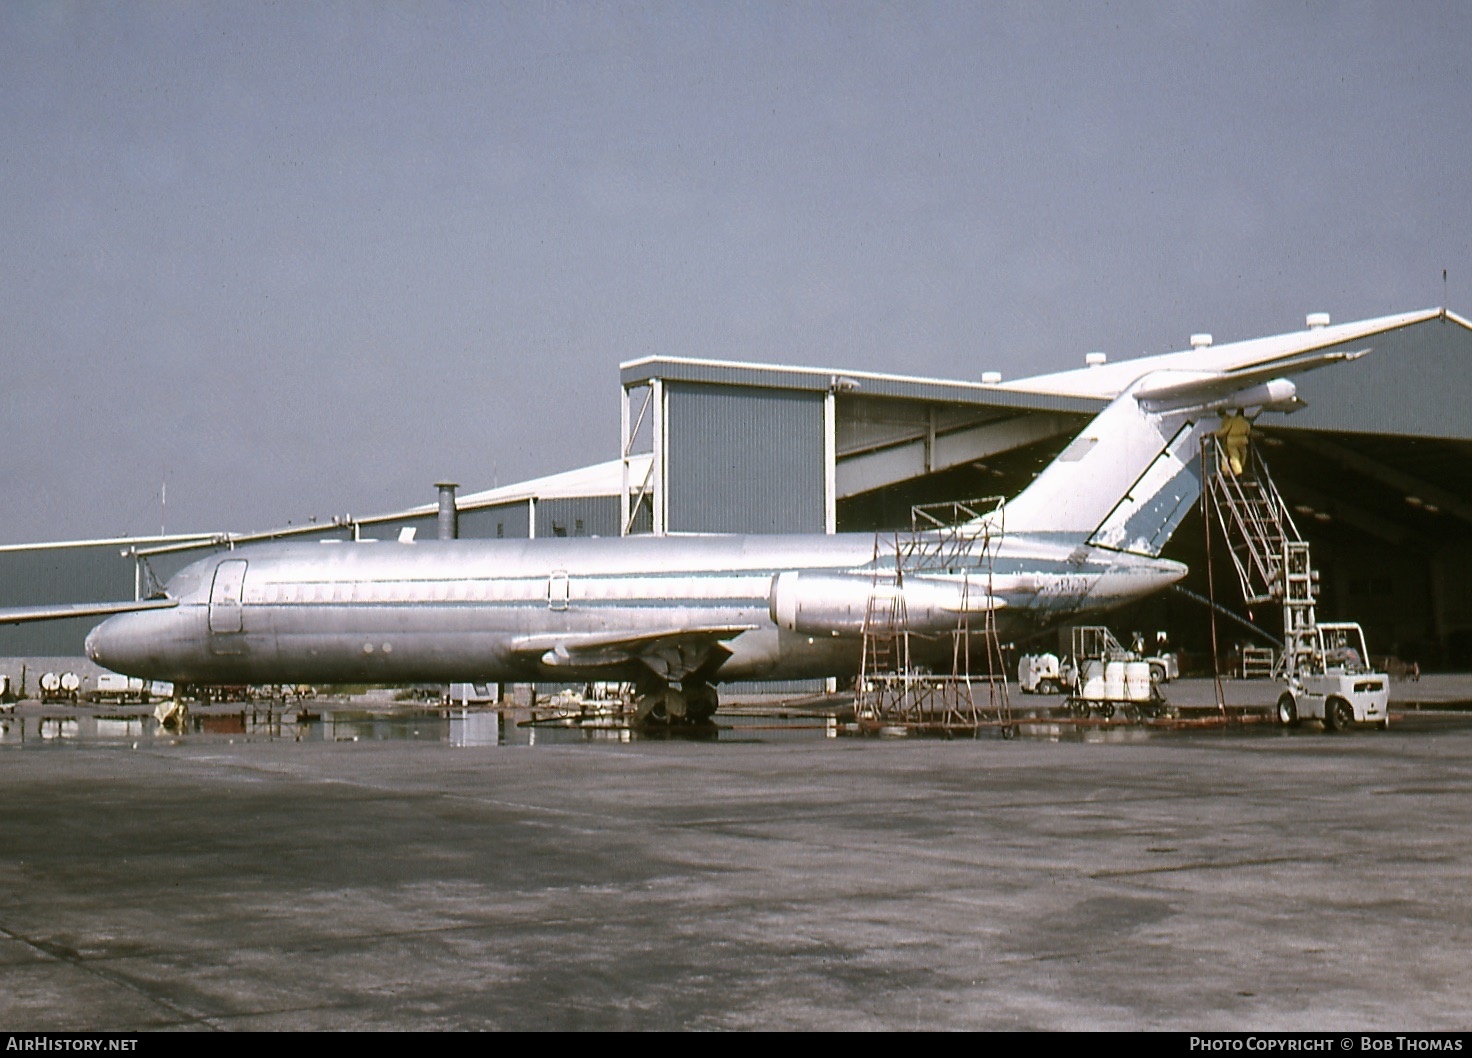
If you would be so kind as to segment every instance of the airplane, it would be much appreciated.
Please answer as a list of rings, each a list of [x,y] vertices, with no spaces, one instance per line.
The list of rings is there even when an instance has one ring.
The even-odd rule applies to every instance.
[[[876,534],[726,535],[506,540],[342,540],[266,544],[212,555],[181,570],[154,597],[134,602],[0,611],[0,624],[85,613],[110,614],[85,640],[86,655],[110,671],[176,684],[630,681],[640,721],[648,724],[707,723],[719,707],[719,683],[851,676],[858,673],[866,613],[875,592],[903,598],[903,620],[920,663],[950,663],[951,634],[963,617],[991,611],[999,634],[1010,637],[1141,598],[1181,580],[1188,568],[1160,552],[1200,495],[1199,445],[1225,411],[1290,411],[1301,405],[1289,375],[1364,355],[1323,350],[1228,370],[1153,370],[1126,387],[1025,490],[970,528],[995,533],[996,546],[943,570],[903,572],[892,549],[876,547]]]

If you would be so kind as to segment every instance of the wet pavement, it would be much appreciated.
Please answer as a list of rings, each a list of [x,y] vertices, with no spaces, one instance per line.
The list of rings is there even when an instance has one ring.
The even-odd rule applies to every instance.
[[[396,1029],[1093,1028],[1419,1030],[1467,1027],[1466,956],[1472,938],[1472,714],[1404,709],[1390,730],[1333,735],[1260,723],[1210,729],[1040,728],[1015,740],[837,737],[826,719],[767,705],[698,738],[642,739],[616,729],[523,725],[480,710],[333,709],[290,722],[220,705],[196,713],[198,728],[170,733],[142,715],[59,715],[23,704],[0,721],[0,1026],[9,1029]]]

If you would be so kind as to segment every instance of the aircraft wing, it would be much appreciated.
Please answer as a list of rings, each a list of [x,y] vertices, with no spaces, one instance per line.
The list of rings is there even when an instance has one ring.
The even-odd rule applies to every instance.
[[[98,617],[121,613],[172,608],[178,606],[178,600],[172,597],[121,602],[58,604],[43,606],[8,608],[0,608],[0,625],[83,617]]]
[[[1225,400],[1252,386],[1265,386],[1272,381],[1327,365],[1355,360],[1371,351],[1367,348],[1352,352],[1337,351],[1312,353],[1236,370],[1223,372],[1204,372],[1198,375],[1182,377],[1185,373],[1171,372],[1163,382],[1148,382],[1134,391],[1134,397],[1147,412],[1162,412]],[[1274,395],[1265,389],[1264,398]]]
[[[730,653],[724,642],[757,626],[745,624],[657,630],[637,633],[579,633],[524,636],[512,642],[512,650],[523,656],[532,656],[548,667],[574,666],[583,667],[614,666],[637,660],[663,679],[678,681],[703,670],[713,671]]]

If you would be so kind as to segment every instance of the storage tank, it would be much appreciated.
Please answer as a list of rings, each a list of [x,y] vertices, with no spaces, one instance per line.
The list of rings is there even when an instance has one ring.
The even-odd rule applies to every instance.
[[[1080,683],[1082,688],[1081,695],[1084,699],[1091,701],[1102,701],[1107,697],[1106,692],[1105,666],[1102,660],[1096,659],[1086,659],[1083,663],[1081,671]]]
[[[1128,701],[1140,703],[1149,701],[1151,696],[1150,666],[1148,662],[1141,660],[1125,662],[1125,670],[1124,674],[1126,697]]]

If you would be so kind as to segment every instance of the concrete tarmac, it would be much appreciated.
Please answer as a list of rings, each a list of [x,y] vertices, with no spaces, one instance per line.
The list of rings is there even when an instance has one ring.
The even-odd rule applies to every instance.
[[[1007,741],[781,737],[756,726],[718,739],[456,746],[440,741],[314,741],[242,736],[0,742],[0,1028],[9,1030],[634,1029],[909,1029],[1466,1030],[1472,1020],[1467,967],[1472,931],[1472,716],[1399,717],[1393,729],[1334,735],[1255,724],[1210,731],[1097,730]]]

